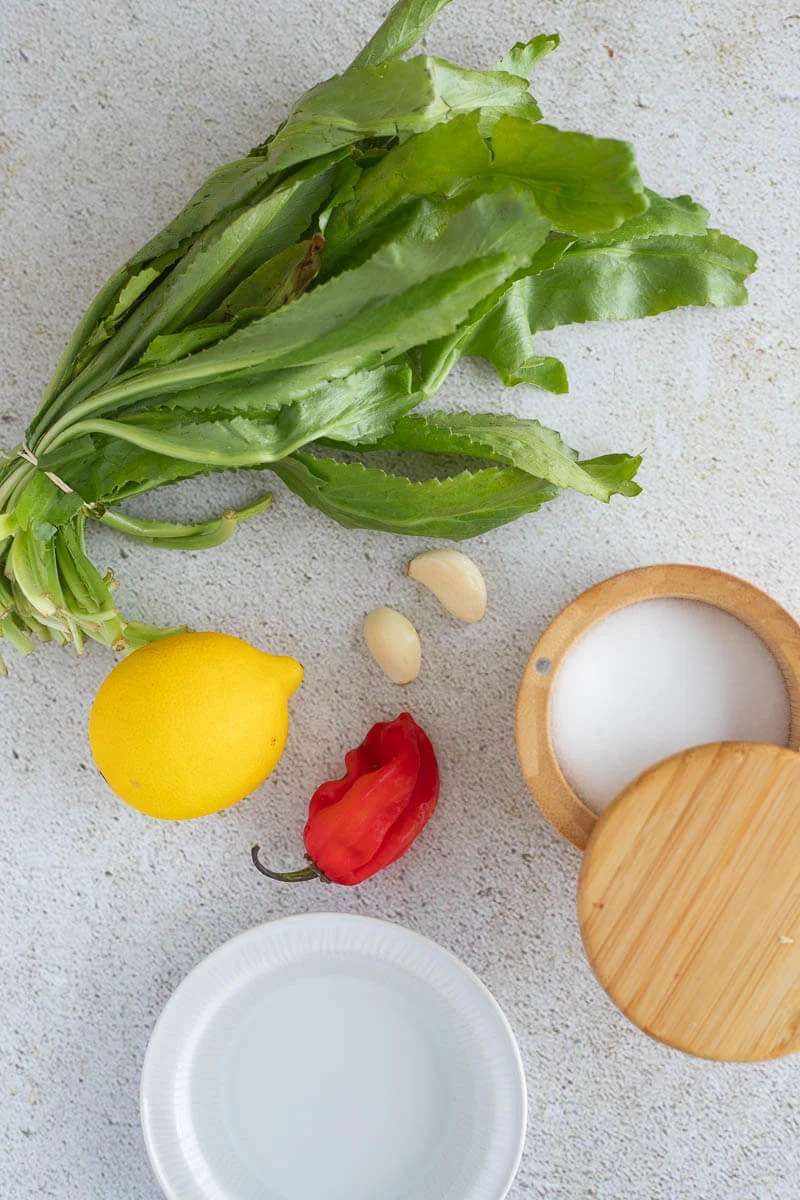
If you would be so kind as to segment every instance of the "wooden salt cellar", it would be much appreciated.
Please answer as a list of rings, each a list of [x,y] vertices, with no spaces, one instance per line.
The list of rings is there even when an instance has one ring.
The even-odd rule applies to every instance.
[[[756,1061],[800,1050],[800,753],[800,626],[775,601],[744,581],[712,569],[669,565],[631,571],[590,589],[559,614],[534,648],[522,679],[517,706],[517,746],[524,777],[541,809],[558,831],[585,852],[578,885],[578,912],[585,950],[602,986],[627,1016],[651,1036],[696,1056],[729,1061]],[[688,750],[657,764],[624,789],[599,818],[581,802],[560,771],[550,736],[549,707],[554,678],[571,647],[591,626],[624,606],[655,598],[685,598],[714,605],[748,625],[769,648],[783,673],[792,712],[788,748],[750,743],[717,743]]]

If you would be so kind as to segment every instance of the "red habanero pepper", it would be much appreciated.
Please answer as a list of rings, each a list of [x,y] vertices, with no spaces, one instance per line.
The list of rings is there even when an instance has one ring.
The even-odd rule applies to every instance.
[[[278,873],[265,868],[259,857],[259,845],[252,847],[253,864],[268,877],[291,882],[316,878],[351,886],[362,882],[403,855],[421,831],[436,807],[439,789],[438,766],[430,740],[409,714],[404,712],[393,721],[374,725],[361,745],[345,754],[346,775],[340,779],[323,783],[312,796],[303,837],[310,865],[295,872]]]

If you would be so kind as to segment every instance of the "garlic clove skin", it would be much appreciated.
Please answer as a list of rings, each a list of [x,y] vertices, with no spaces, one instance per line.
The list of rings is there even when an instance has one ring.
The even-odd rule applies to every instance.
[[[407,575],[427,587],[435,595],[450,614],[468,624],[478,621],[485,615],[487,604],[487,593],[484,577],[475,562],[461,551],[450,549],[436,549],[418,555],[408,564]]]
[[[405,615],[390,607],[381,607],[369,613],[365,619],[363,629],[364,638],[368,649],[375,662],[393,682],[399,685],[406,685],[417,679],[421,666],[421,645],[418,632]]]

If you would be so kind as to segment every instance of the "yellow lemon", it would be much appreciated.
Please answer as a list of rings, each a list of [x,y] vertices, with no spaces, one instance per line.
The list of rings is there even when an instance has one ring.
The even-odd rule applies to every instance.
[[[214,632],[192,632],[170,636],[137,649],[114,668],[99,689],[90,715],[89,736],[95,763],[113,790],[131,805],[152,816],[167,819],[186,819],[214,812],[241,800],[270,774],[283,752],[288,732],[288,699],[302,681],[303,667],[291,657],[268,655],[236,637]]]

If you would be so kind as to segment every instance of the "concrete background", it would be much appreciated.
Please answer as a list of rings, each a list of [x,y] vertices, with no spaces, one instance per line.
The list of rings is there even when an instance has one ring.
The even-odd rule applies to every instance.
[[[118,571],[125,611],[152,621],[226,630],[306,663],[306,683],[296,698],[287,754],[269,782],[239,807],[188,825],[156,824],[114,799],[90,765],[86,736],[88,707],[112,657],[93,646],[82,661],[49,646],[13,666],[1,697],[0,1000],[0,1196],[155,1200],[138,1121],[138,1078],[150,1028],[173,988],[194,963],[234,933],[275,916],[326,907],[398,920],[443,943],[476,969],[505,1008],[522,1046],[530,1090],[530,1139],[512,1198],[634,1200],[800,1197],[800,1059],[748,1067],[697,1062],[651,1042],[625,1021],[595,984],[582,953],[573,903],[579,857],[540,817],[518,775],[511,732],[515,689],[530,647],[549,619],[584,587],[622,569],[665,559],[705,563],[747,576],[800,615],[797,525],[798,46],[800,17],[788,3],[585,0],[581,3],[457,0],[438,21],[427,47],[470,64],[490,63],[516,39],[559,29],[563,48],[541,65],[534,90],[548,118],[566,127],[632,138],[647,182],[668,195],[688,191],[711,208],[715,223],[759,249],[761,262],[747,310],[679,312],[634,325],[557,329],[540,343],[566,361],[573,388],[565,398],[522,389],[504,394],[490,375],[468,363],[448,385],[448,403],[501,406],[540,417],[587,453],[646,448],[642,498],[603,506],[573,495],[470,545],[491,589],[491,611],[479,627],[460,628],[402,574],[411,546],[401,538],[340,530],[276,486],[276,506],[219,550],[172,557],[99,532],[93,542],[97,561]],[[383,0],[226,0],[225,5],[187,0],[5,0],[2,16],[0,416],[4,444],[17,443],[70,330],[102,280],[172,214],[210,170],[264,139],[302,89],[348,63],[386,9]],[[277,863],[297,860],[307,798],[375,719],[392,716],[406,704],[428,729],[439,752],[444,787],[436,819],[403,862],[357,890],[272,887],[249,866],[249,846],[258,839]],[[373,668],[359,645],[362,613],[386,601],[409,612],[425,639],[425,672],[402,697]],[[140,503],[138,512],[210,513],[259,490],[265,480],[245,475],[180,488]]]

